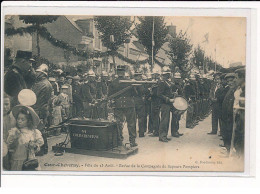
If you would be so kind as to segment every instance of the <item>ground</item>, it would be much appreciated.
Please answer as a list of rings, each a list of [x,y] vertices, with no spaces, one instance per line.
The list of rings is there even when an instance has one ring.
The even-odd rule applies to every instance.
[[[243,162],[238,162],[237,159],[225,157],[224,150],[218,145],[223,143],[218,135],[208,135],[207,133],[211,131],[211,116],[202,121],[193,129],[187,129],[185,126],[185,117],[181,118],[179,132],[185,134],[179,138],[173,138],[167,143],[160,142],[157,137],[151,137],[146,134],[146,136],[142,138],[137,137],[136,141],[138,144],[138,151],[137,153],[126,158],[127,159],[109,158],[69,153],[65,153],[61,156],[54,156],[51,146],[61,142],[65,139],[65,135],[51,137],[48,139],[49,145],[49,153],[46,155],[39,158],[41,170],[52,171],[64,171],[68,170],[73,171],[243,171]],[[127,129],[125,125],[124,131],[125,141],[129,140],[128,139]]]

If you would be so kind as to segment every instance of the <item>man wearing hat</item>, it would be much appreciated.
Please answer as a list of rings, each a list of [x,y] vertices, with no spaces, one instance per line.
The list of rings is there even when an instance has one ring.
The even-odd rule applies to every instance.
[[[215,75],[214,73],[214,82],[211,87],[209,97],[212,104],[212,129],[210,133],[207,134],[212,135],[213,135],[217,134],[219,123],[220,125],[220,120],[221,112],[220,114],[221,106],[222,104],[220,100],[221,96],[221,91],[222,93],[223,88],[221,84],[220,73],[216,73]]]
[[[234,93],[236,89],[236,74],[234,73],[228,73],[225,77],[226,80],[229,87],[229,89],[223,101],[222,106],[222,113],[221,118],[223,127],[222,134],[224,145],[225,146],[227,150],[227,154],[229,154],[230,150],[231,142],[233,127],[233,111],[234,97]]]
[[[136,91],[136,95],[134,96],[135,110],[137,119],[138,118],[139,136],[140,137],[144,137],[144,134],[146,130],[145,127],[145,120],[147,123],[147,119],[145,119],[146,114],[145,113],[145,87],[142,85],[138,86],[135,86],[134,88]],[[135,72],[134,77],[135,80],[140,81],[142,80],[142,73],[138,72]]]
[[[101,77],[101,86],[100,86],[101,88],[102,98],[107,98],[108,92],[108,83],[109,77],[107,72],[105,71],[103,71]],[[108,115],[108,113],[107,102],[103,102],[101,105],[102,116],[101,118],[107,119]]]
[[[43,126],[47,126],[46,125],[48,121],[47,119],[49,115],[49,99],[51,98],[51,94],[53,89],[52,86],[47,77],[48,75],[48,66],[45,64],[41,64],[36,70],[36,81],[34,85],[32,86],[32,90],[36,95],[37,99],[36,103],[33,107],[35,111],[39,116],[39,117],[42,121]],[[41,149],[41,154],[47,154],[48,151],[47,138],[43,133],[44,144],[42,148]],[[40,129],[38,130],[42,130],[44,129]]]
[[[95,119],[98,117],[97,107],[95,105],[96,101],[96,97],[97,93],[96,83],[95,78],[96,80],[96,75],[94,71],[89,69],[88,76],[85,82],[82,86],[82,95],[84,110],[84,115],[86,118],[90,118]]]
[[[181,116],[181,115],[174,107],[172,113],[171,130],[171,136],[179,138],[177,137],[179,137],[183,135],[182,133],[179,133],[179,123]],[[172,90],[176,96],[183,96],[183,83],[181,78],[181,74],[178,72],[177,71],[174,75],[174,83],[172,85]]]
[[[187,109],[186,124],[186,128],[190,128],[192,129],[197,124],[195,123],[196,117],[196,88],[195,83],[196,79],[194,74],[191,74],[189,79],[187,81],[184,87],[184,95],[187,100],[188,100],[189,104],[188,111]]]
[[[77,75],[73,77],[72,88],[73,89],[72,93],[73,97],[72,95],[73,103],[73,117],[82,117],[83,109],[83,105],[81,89],[82,85],[80,83],[80,78],[81,80],[80,76]]]
[[[33,67],[33,60],[30,60],[32,54],[28,55],[28,52],[19,50],[17,53],[16,58],[14,63],[6,73],[4,77],[4,90],[8,95],[12,97],[11,107],[12,105],[12,107],[18,104],[17,98],[19,93],[22,89],[30,88],[33,83],[34,83],[35,77],[35,71]],[[27,82],[29,81],[33,82],[31,83]]]
[[[151,121],[152,119],[151,127],[151,131],[153,132],[152,136],[154,137],[158,137],[159,135],[160,116],[160,99],[157,94],[158,87],[158,83],[154,84],[153,84],[150,89],[151,99]],[[160,78],[160,76],[159,72],[155,72],[153,75],[154,79],[152,80],[159,82]]]
[[[122,94],[114,99],[114,104],[113,102],[114,110],[114,115],[116,120],[118,124],[118,144],[122,146],[123,138],[123,125],[125,118],[126,120],[128,129],[130,145],[132,147],[136,147],[137,145],[136,140],[135,142],[136,136],[136,122],[135,105],[133,97],[136,95],[135,90],[131,88]],[[117,66],[117,72],[118,78],[112,81],[110,85],[109,84],[108,96],[109,96],[116,93],[129,86],[128,84],[119,82],[120,80],[124,80],[125,72],[125,66],[119,66],[121,65]]]
[[[161,122],[159,128],[159,141],[163,142],[167,142],[171,139],[167,138],[169,125],[170,117],[170,113],[172,106],[173,101],[174,103],[174,95],[172,91],[170,79],[171,72],[169,67],[165,66],[163,69],[162,77],[162,81],[160,83],[159,81],[158,87],[157,94],[161,101]]]

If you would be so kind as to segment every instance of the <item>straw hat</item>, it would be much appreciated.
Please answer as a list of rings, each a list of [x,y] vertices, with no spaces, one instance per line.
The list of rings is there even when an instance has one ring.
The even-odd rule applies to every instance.
[[[34,110],[34,109],[28,106],[20,105],[15,106],[12,110],[12,113],[15,118],[17,118],[17,117],[19,113],[22,109],[26,111],[26,112],[32,116],[33,124],[33,128],[36,128],[38,125],[40,121],[39,117],[35,111]]]

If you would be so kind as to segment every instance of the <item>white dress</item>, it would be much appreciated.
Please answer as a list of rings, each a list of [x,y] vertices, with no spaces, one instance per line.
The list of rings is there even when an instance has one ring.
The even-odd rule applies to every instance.
[[[31,129],[25,128],[20,129],[14,128],[12,128],[9,132],[9,134],[7,140],[7,144],[9,148],[9,151],[12,152],[11,165],[11,170],[19,171],[22,170],[22,166],[24,161],[28,159],[32,159],[35,158],[35,150],[31,149],[28,148],[29,142],[35,146],[39,151],[39,149],[44,143],[41,132],[37,129],[29,130]]]

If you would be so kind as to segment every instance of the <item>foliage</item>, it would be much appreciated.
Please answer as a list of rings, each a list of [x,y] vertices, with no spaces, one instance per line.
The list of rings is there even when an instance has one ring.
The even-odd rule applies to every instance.
[[[144,46],[146,52],[149,56],[150,60],[149,62],[151,65],[152,49],[152,39],[153,23],[154,21],[154,40],[153,53],[153,57],[155,57],[161,47],[162,47],[166,40],[166,36],[168,33],[165,22],[164,21],[164,17],[155,16],[157,17],[150,16],[147,16],[143,17],[138,17],[140,24],[138,24],[136,28],[137,30],[137,35],[141,44]]]
[[[50,23],[57,20],[59,16],[44,16],[34,15],[30,15],[28,16],[19,16],[19,19],[23,21],[24,23],[28,24],[32,24],[34,26],[38,27],[43,24]],[[39,37],[39,28],[37,28],[36,33],[36,41],[37,55],[40,56],[40,52]]]
[[[23,21],[25,22],[23,23],[35,25],[40,25],[48,23],[50,23],[57,20],[59,16],[47,16],[31,15],[22,15],[18,17],[20,18],[19,19]]]
[[[189,71],[188,65],[190,54],[191,56],[192,50],[192,44],[190,43],[190,39],[186,38],[188,37],[180,31],[180,33],[175,36],[177,37],[170,37],[169,40],[169,47],[170,51],[167,52],[167,53],[170,58],[172,62],[172,69],[176,69],[174,68],[177,67],[181,70],[181,72],[185,71],[185,72]]]
[[[205,53],[201,48],[199,44],[197,47],[197,48],[194,49],[192,61],[195,66],[199,68],[199,67],[203,67],[205,55]]]
[[[120,46],[121,46],[131,38],[130,29],[132,25],[130,18],[131,17],[113,16],[96,16],[94,17],[95,25],[96,27],[99,32],[99,36],[102,41],[103,45],[112,51],[117,51]],[[114,37],[114,42],[110,41],[110,36],[113,35]]]

